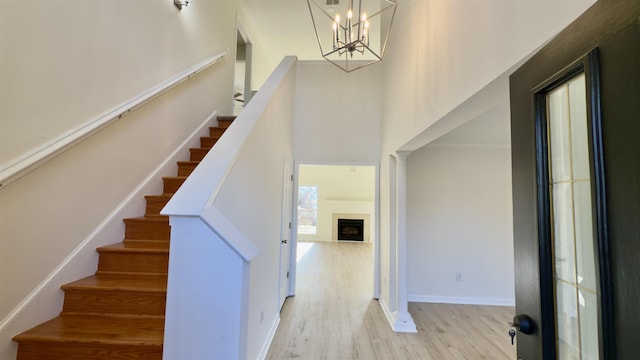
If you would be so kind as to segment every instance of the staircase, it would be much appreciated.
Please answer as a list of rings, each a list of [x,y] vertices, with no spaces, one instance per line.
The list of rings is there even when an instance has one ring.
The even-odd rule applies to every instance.
[[[164,186],[162,195],[146,196],[146,213],[140,217],[124,219],[125,227],[124,241],[98,248],[99,261],[95,275],[61,286],[64,293],[63,309],[59,316],[20,334],[12,339],[18,343],[17,360],[128,359],[161,359],[162,355],[168,267],[170,231],[168,216],[159,215],[161,210],[235,118],[218,116],[218,127],[210,127],[209,137],[201,137],[201,148],[190,148],[190,161],[179,161],[177,176],[163,178]]]

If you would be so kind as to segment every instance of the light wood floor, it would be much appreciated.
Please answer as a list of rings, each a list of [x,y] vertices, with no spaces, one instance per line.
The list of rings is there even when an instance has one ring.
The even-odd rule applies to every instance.
[[[348,243],[313,243],[311,249],[298,261],[296,296],[287,299],[282,311],[280,324],[267,357],[272,360],[287,359],[382,359],[386,360],[397,359],[443,360],[454,359],[516,359],[516,351],[507,334],[508,328],[507,322],[514,317],[514,308],[510,307],[410,303],[409,308],[418,329],[418,334],[399,334],[392,331],[377,301],[372,298],[372,249],[370,244]]]

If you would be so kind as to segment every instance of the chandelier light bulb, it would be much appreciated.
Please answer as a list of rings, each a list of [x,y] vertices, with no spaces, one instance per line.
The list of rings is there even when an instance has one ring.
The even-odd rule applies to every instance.
[[[353,13],[351,9],[349,9],[347,14],[347,18],[349,19],[352,19]]]

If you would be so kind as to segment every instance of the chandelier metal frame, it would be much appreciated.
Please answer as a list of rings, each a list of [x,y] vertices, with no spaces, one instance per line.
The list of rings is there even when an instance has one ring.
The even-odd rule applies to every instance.
[[[380,0],[381,7],[372,11],[369,15],[363,5],[367,0],[348,0],[348,10],[344,19],[337,13],[334,18],[326,9],[315,0],[307,0],[317,40],[323,57],[344,71],[349,72],[372,64],[382,60],[395,14],[397,4],[396,0]],[[378,17],[382,19],[383,14],[389,16],[387,29],[375,29],[380,31],[380,47],[379,52],[371,46],[370,38],[371,32],[370,20]],[[331,29],[318,29],[318,20],[328,21],[332,23],[332,46],[324,45],[329,49],[324,49],[320,34],[326,35],[325,31],[331,31]],[[368,59],[358,59],[358,55],[354,60],[354,54],[364,55],[368,53],[373,56]],[[322,19],[317,19],[314,15],[314,8],[317,14],[321,14]],[[335,59],[336,54],[340,60]],[[379,21],[380,26],[383,21]]]

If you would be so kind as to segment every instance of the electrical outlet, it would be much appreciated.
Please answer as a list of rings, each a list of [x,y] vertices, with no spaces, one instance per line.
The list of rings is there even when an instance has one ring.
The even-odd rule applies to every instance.
[[[462,280],[462,273],[460,272],[456,272],[456,282],[461,282]]]

